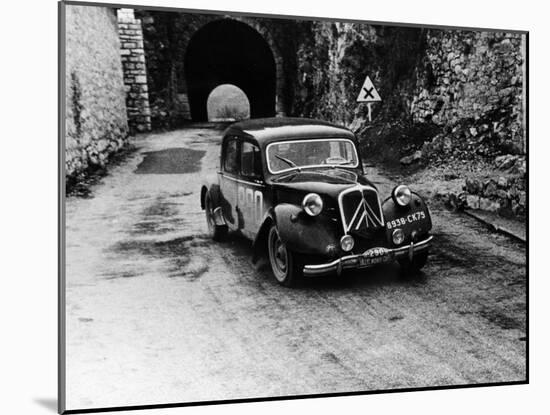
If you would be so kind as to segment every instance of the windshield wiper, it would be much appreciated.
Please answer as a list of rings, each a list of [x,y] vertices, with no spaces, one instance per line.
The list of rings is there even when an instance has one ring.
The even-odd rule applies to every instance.
[[[280,160],[286,163],[292,167],[298,167],[294,162],[290,160],[279,155],[275,154],[274,156]]]
[[[284,157],[283,157],[276,154],[274,156],[284,162],[291,166],[292,168],[296,169],[297,172],[301,172],[301,167],[297,166],[294,162]]]

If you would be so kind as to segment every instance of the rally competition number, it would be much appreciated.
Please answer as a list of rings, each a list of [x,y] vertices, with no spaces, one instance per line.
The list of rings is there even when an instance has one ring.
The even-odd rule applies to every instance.
[[[244,186],[238,186],[238,204],[239,208],[242,212],[244,217],[248,219],[253,221],[254,223],[259,224],[263,217],[263,195],[261,191],[243,187]]]

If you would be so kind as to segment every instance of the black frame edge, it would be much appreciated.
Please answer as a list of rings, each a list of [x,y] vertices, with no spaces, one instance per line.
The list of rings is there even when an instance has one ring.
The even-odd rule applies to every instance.
[[[60,1],[58,5],[58,118],[58,220],[58,374],[57,389],[58,413],[65,413],[66,409],[66,396],[65,392],[66,382],[66,352],[65,343],[66,333],[65,306],[66,302],[65,293],[65,184],[65,72],[66,68],[65,61],[66,49],[65,51],[66,27],[66,2]]]
[[[395,393],[422,392],[442,390],[464,389],[499,386],[511,386],[524,385],[528,384],[526,379],[521,381],[502,382],[456,385],[410,388],[364,391],[356,391],[332,393],[305,395],[295,395],[268,397],[233,399],[227,400],[205,401],[177,403],[142,405],[111,407],[78,409],[66,410],[62,414],[77,414],[103,412],[112,412],[136,410],[164,409],[185,407],[218,405],[260,402],[280,401],[302,399],[312,399],[338,397],[371,395]]]
[[[315,21],[319,20],[352,23],[358,23],[376,25],[391,25],[401,27],[420,27],[429,29],[485,31],[494,32],[504,32],[524,34],[529,32],[526,30],[491,28],[441,25],[414,23],[410,23],[383,21],[376,21],[346,18],[339,18],[319,16],[308,16],[247,12],[223,10],[194,9],[179,7],[157,6],[151,6],[135,4],[105,3],[100,2],[72,0],[61,0],[67,5],[87,6],[121,8],[127,8],[156,11],[201,14],[216,14],[263,18],[296,20]]]

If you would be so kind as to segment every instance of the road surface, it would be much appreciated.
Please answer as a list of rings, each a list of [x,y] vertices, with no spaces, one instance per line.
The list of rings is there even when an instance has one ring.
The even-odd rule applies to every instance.
[[[433,208],[435,247],[422,275],[411,281],[404,281],[387,269],[350,275],[342,279],[330,278],[311,280],[295,290],[278,286],[265,264],[252,265],[250,241],[234,236],[226,243],[215,243],[207,237],[204,216],[199,204],[200,184],[206,174],[215,170],[219,155],[219,130],[191,128],[172,132],[140,136],[135,143],[139,150],[92,188],[93,198],[68,197],[66,204],[66,303],[67,409],[120,406],[356,391],[525,380],[526,374],[526,247],[500,235],[489,232],[470,218]],[[371,166],[366,171],[386,195],[394,183]]]

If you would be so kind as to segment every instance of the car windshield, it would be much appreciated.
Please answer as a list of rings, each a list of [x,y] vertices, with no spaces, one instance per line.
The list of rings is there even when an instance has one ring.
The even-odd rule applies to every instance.
[[[350,167],[358,167],[358,159],[354,143],[348,139],[310,139],[308,140],[284,141],[272,143],[268,145],[266,155],[268,164],[268,168],[271,173],[278,173],[290,170],[312,167],[339,166]]]

